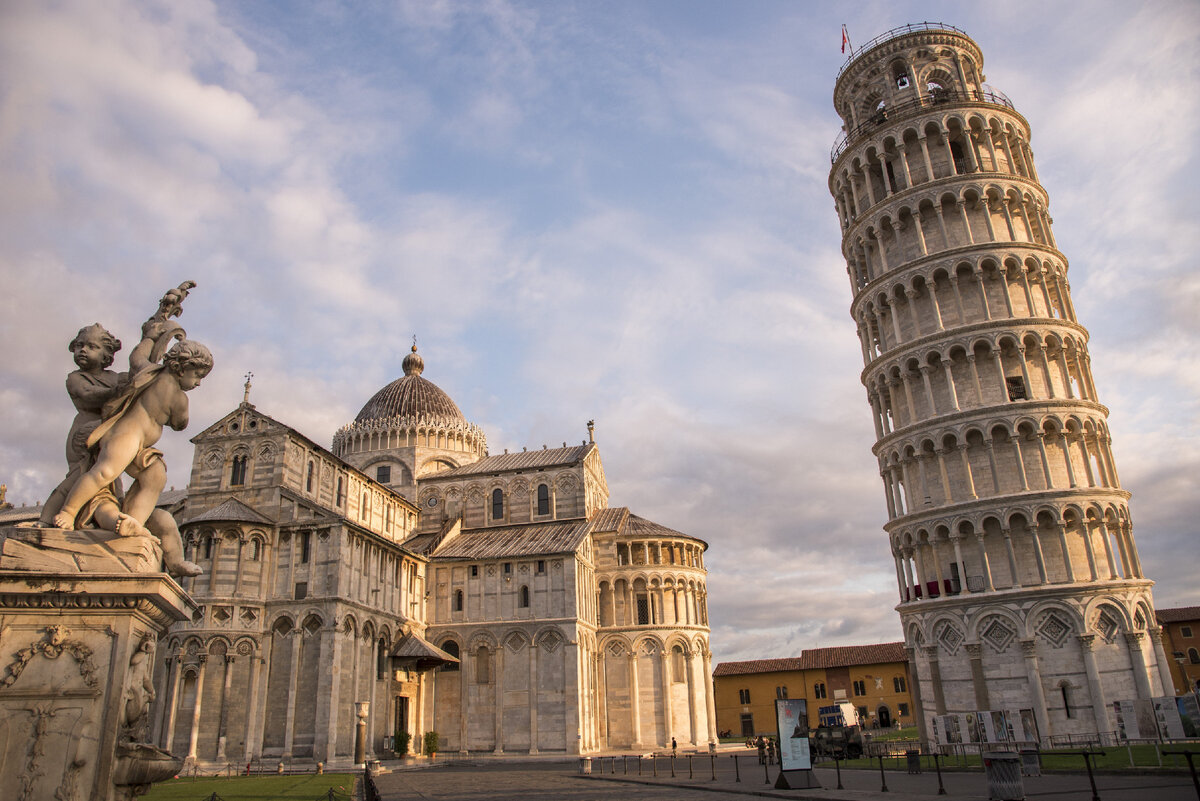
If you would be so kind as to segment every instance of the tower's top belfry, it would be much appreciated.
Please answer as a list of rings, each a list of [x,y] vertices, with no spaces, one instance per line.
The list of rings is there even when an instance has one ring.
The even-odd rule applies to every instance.
[[[926,22],[892,29],[855,50],[839,72],[834,91],[834,106],[843,121],[843,132],[834,147],[832,159],[835,163],[852,139],[868,134],[885,123],[913,113],[919,114],[933,99],[940,103],[969,101],[991,103],[1013,108],[1007,98],[985,86],[982,51],[966,33],[950,25]]]

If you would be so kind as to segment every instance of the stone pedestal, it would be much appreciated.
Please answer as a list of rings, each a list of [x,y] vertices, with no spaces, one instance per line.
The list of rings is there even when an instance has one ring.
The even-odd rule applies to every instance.
[[[181,761],[147,743],[146,728],[154,692],[151,682],[156,641],[172,622],[190,618],[197,607],[173,580],[159,570],[161,556],[156,539],[139,537],[122,538],[106,532],[0,527],[0,782],[4,797],[24,801],[128,801],[152,784],[178,772]]]

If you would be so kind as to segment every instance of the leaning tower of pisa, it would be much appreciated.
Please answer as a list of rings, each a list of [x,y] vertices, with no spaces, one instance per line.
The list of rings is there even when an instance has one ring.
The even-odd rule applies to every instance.
[[[984,84],[982,52],[966,34],[951,26],[928,23],[888,31],[851,54],[835,81],[834,104],[845,125],[832,153],[829,187],[836,203],[865,368],[862,372],[877,437],[875,447],[888,510],[886,530],[895,560],[901,618],[914,676],[913,692],[923,736],[966,740],[976,712],[1005,713],[1019,740],[1114,732],[1119,727],[1113,704],[1170,695],[1172,687],[1153,610],[1150,581],[1143,576],[1131,527],[1128,492],[1121,488],[1111,449],[1107,415],[1091,376],[1088,336],[1071,303],[1066,258],[1055,246],[1047,198],[1033,163],[1029,124],[1004,95]]]

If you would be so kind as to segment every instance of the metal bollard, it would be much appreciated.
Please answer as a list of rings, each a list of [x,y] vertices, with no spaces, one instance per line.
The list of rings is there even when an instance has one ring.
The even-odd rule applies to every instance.
[[[764,780],[766,784],[770,784],[769,773],[768,775],[769,764],[769,760],[763,762],[764,772]]]
[[[628,775],[627,755],[623,755],[622,760],[623,758],[623,763],[624,775]]]
[[[841,779],[840,772],[840,760],[836,754],[833,756],[835,763],[835,767],[837,778],[837,789],[840,790],[844,789]]]
[[[676,777],[675,768],[675,757],[674,752],[670,758],[670,765],[671,777],[674,778]]]
[[[657,778],[657,754],[652,754],[652,764],[653,776]]]
[[[732,755],[735,765],[735,783],[741,783],[740,772],[738,760],[738,755]]]
[[[710,751],[710,763],[711,775],[712,781],[716,781],[715,770],[715,751]]]
[[[940,755],[935,751],[933,754],[938,780],[938,795],[946,795],[947,793],[944,787],[940,767]]]
[[[889,792],[888,788],[886,784],[886,779],[884,771],[884,767],[883,762],[884,758],[881,754],[878,758],[879,759],[879,763],[881,778],[881,792]]]

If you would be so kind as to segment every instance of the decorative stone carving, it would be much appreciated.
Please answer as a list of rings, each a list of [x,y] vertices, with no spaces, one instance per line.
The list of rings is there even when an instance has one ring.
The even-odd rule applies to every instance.
[[[179,530],[170,514],[155,507],[166,482],[166,467],[156,446],[164,425],[183,431],[188,421],[186,392],[197,387],[213,366],[212,355],[204,345],[187,340],[183,328],[171,319],[182,314],[182,302],[196,283],[187,281],[163,295],[157,311],[142,325],[141,340],[129,355],[129,372],[119,374],[105,370],[122,344],[98,324],[81,329],[69,347],[79,368],[67,377],[67,390],[78,410],[67,437],[68,474],[47,500],[39,524],[68,531],[83,528],[106,530],[123,536],[157,539],[162,545],[162,554],[167,570],[175,575],[198,575],[201,568],[184,560]],[[126,492],[120,481],[123,472],[134,479]]]

